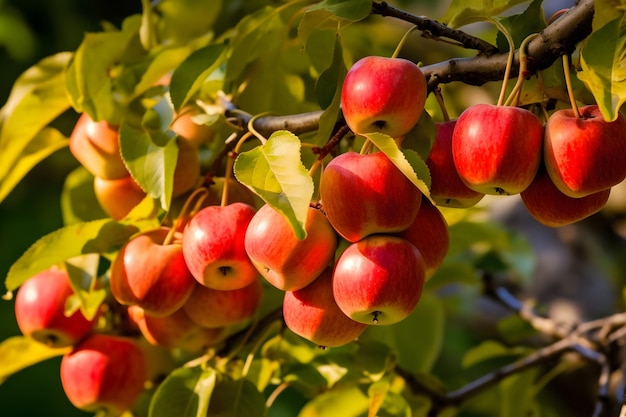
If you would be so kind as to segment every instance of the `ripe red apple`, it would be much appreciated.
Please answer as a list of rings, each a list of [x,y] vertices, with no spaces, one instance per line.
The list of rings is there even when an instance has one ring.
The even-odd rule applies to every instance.
[[[469,188],[485,194],[500,195],[511,195],[520,193],[531,183],[537,171],[541,159],[543,134],[543,126],[535,114],[523,108],[485,104],[477,104],[466,109],[457,120],[453,134],[452,149],[455,166],[460,177]]]
[[[368,56],[357,61],[347,73],[342,87],[341,104],[344,117],[346,122],[352,131],[358,134],[377,132],[384,133],[394,138],[398,138],[407,134],[418,121],[423,111],[427,94],[427,87],[425,78],[419,67],[414,63],[406,59],[375,56]]]
[[[66,347],[75,345],[92,331],[96,320],[87,320],[79,309],[69,316],[64,315],[67,298],[74,293],[66,270],[57,267],[53,267],[37,274],[24,282],[17,292],[14,305],[16,321],[22,334],[52,347]]]
[[[456,121],[454,120],[436,123],[436,138],[431,149],[428,157],[426,163],[430,171],[431,179],[431,187],[430,191],[431,197],[436,204],[440,206],[459,208],[466,208],[471,207],[478,203],[484,196],[484,194],[471,189],[463,182],[457,172],[452,153],[452,137]]]
[[[545,169],[542,165],[534,180],[528,188],[521,193],[521,198],[523,203],[530,214],[539,222],[549,227],[558,227],[573,223],[588,217],[596,213],[602,209],[607,202],[610,194],[611,187],[579,198],[574,198],[562,193],[553,182]]]
[[[244,287],[257,280],[259,274],[245,251],[244,242],[246,230],[255,212],[254,208],[246,204],[240,203],[234,203],[224,206],[210,206],[202,209],[193,216],[185,228],[183,235],[182,247],[185,260],[194,278],[201,284],[209,288],[220,290],[232,290]]]
[[[283,308],[283,316],[286,326],[296,334],[320,346],[327,347],[335,347],[344,345],[356,339],[365,329],[367,325],[353,320],[343,313],[334,299],[332,285],[332,267],[326,269],[322,274],[305,287],[295,291],[286,291],[284,295]]]
[[[123,305],[138,305],[151,315],[160,316],[166,316],[171,314],[182,307],[189,297],[194,287],[195,282],[185,262],[180,241],[182,237],[180,233],[176,233],[172,242],[163,244],[171,229],[164,227],[144,232],[130,239],[121,249],[111,265],[110,282],[111,291],[116,300]]]
[[[98,177],[94,177],[94,190],[96,198],[106,213],[115,220],[123,219],[136,206],[146,197],[146,194],[130,175],[117,179],[106,179]]]
[[[351,242],[355,242],[371,234],[399,232],[406,229],[415,219],[422,200],[422,192],[381,152],[363,155],[355,152],[346,152],[336,157],[329,162],[322,174],[319,191],[323,208],[329,221],[333,227],[342,237]]]
[[[133,339],[95,333],[88,337],[62,358],[60,366],[60,373],[62,386],[67,397],[74,406],[82,410],[91,412],[104,411],[109,415],[119,415],[131,408],[143,389],[144,383],[147,378],[147,368],[142,350]]]
[[[406,318],[415,308],[420,298],[425,280],[425,267],[423,258],[418,249],[405,239],[387,235],[373,235],[350,245],[337,260],[333,274],[333,295],[340,309],[349,317],[356,321],[367,324],[393,324]]]
[[[260,280],[258,277],[245,287],[232,290],[219,290],[208,288],[200,284],[196,285],[191,295],[183,307],[185,312],[193,322],[197,323],[199,326],[209,328],[220,328],[234,325],[242,323],[252,318],[260,305],[263,293],[263,288]]]
[[[618,112],[618,118],[611,122],[605,121],[597,105],[590,105],[579,108],[581,117],[577,119],[571,109],[557,110],[549,118],[545,126],[544,159],[547,170],[556,187],[563,193],[571,197],[583,197],[611,187],[619,183],[626,178],[626,118]]]
[[[396,235],[407,240],[413,244],[420,252],[424,261],[425,269],[425,276],[426,280],[432,277],[442,263],[449,249],[450,241],[448,226],[447,222],[440,210],[424,197],[417,215],[414,221],[410,227],[404,231]]]
[[[69,149],[73,156],[91,173],[97,177],[108,179],[115,179],[124,177],[128,175],[128,171],[123,161],[120,153],[118,128],[110,125],[107,121],[94,121],[87,113],[83,113],[79,118],[69,139]]]
[[[210,329],[201,327],[191,320],[182,308],[167,316],[160,317],[148,315],[141,307],[135,305],[128,307],[128,315],[130,319],[138,328],[144,337],[149,343],[170,349],[179,348],[186,351],[196,353],[204,350],[218,342],[225,333],[223,328],[215,328]]]
[[[300,240],[296,237],[292,227],[280,212],[266,204],[259,209],[248,226],[245,237],[245,249],[250,259],[262,276],[275,287],[284,291],[292,291],[305,287],[323,272],[327,266],[332,263],[337,243],[336,233],[324,215],[317,209],[310,207],[304,227],[307,233],[307,238]]]

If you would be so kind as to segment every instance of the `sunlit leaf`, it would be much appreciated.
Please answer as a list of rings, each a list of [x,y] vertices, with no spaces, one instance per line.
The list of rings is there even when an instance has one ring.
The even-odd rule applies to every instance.
[[[532,411],[535,406],[537,401],[532,388],[535,382],[539,372],[537,369],[532,369],[517,373],[504,379],[498,386],[500,394],[500,415],[511,417],[526,417],[534,414]]]
[[[481,362],[491,359],[510,356],[515,357],[533,352],[533,350],[524,346],[508,347],[495,340],[486,340],[468,351],[464,356],[462,362],[463,367],[469,367]]]
[[[303,407],[297,417],[335,417],[339,416],[346,417],[360,417],[368,410],[369,404],[369,399],[365,393],[357,386],[353,385],[345,385],[329,390],[315,397]]]
[[[52,348],[33,339],[22,336],[15,336],[6,339],[0,343],[0,384],[2,384],[8,377],[17,372],[28,367],[48,359],[62,355],[70,351],[72,347],[60,348]]]
[[[92,174],[81,165],[75,169],[66,176],[61,194],[61,208],[64,225],[68,225],[88,221],[106,218],[108,216],[101,207],[95,195],[94,188],[94,178]]]
[[[356,21],[364,19],[370,14],[372,6],[372,0],[323,0],[316,5],[311,7],[309,10],[327,10],[339,18],[352,21]]]
[[[383,378],[370,385],[368,389],[368,394],[370,401],[368,412],[368,417],[376,417],[380,409],[383,404],[390,389],[390,382],[387,378]]]
[[[492,17],[497,16],[514,6],[529,0],[492,0],[488,1],[480,0],[453,0],[443,17],[439,20],[451,27],[456,28],[472,23],[485,20],[485,17]]]
[[[314,189],[313,180],[301,161],[301,145],[299,139],[289,131],[277,131],[262,145],[242,153],[235,159],[234,171],[238,180],[258,195],[268,204],[276,209],[288,220],[299,239],[304,239],[307,235],[304,226]]]
[[[203,369],[200,367],[182,367],[174,370],[167,377],[159,386],[156,391],[151,402],[149,410],[149,417],[169,417],[173,416],[188,417],[203,417],[207,415],[207,411],[211,402],[217,379],[217,372],[212,368]]]
[[[610,22],[594,32],[587,38],[581,51],[581,63],[582,71],[578,72],[578,77],[592,93],[595,98],[604,118],[608,121],[616,120],[620,108],[626,100],[626,14],[621,17]]]
[[[102,288],[95,288],[94,284],[98,276],[98,271],[100,260],[100,255],[96,253],[92,253],[72,258],[65,261],[65,266],[69,276],[71,285],[74,292],[66,301],[65,311],[65,315],[69,316],[80,310],[83,316],[92,321],[96,316],[107,295],[107,291]]]
[[[220,14],[224,0],[167,0],[156,3],[156,7],[159,15],[159,23],[158,25],[159,37],[168,43],[185,44],[195,41],[200,37],[211,31],[212,26]]]
[[[534,33],[538,33],[546,27],[545,15],[542,5],[544,0],[533,0],[526,10],[522,13],[500,19],[500,23],[508,30],[513,40],[515,46],[519,46],[526,37]],[[498,30],[497,39],[497,45],[500,51],[509,51],[509,45],[503,33]]]

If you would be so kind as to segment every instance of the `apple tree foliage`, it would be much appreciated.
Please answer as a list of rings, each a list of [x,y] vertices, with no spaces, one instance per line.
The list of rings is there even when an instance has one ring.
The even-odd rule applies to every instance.
[[[562,55],[572,55],[571,84],[577,103],[598,103],[606,120],[615,120],[626,97],[626,1],[581,0],[566,14],[547,20],[541,0],[453,1],[437,16],[422,17],[419,3],[354,0],[232,2],[225,0],[141,2],[143,13],[127,17],[119,28],[104,22],[101,32],[87,33],[76,50],[48,56],[19,76],[0,112],[0,203],[38,163],[68,145],[68,134],[53,127],[55,119],[66,112],[83,113],[118,126],[121,153],[127,168],[148,196],[124,218],[116,221],[103,214],[90,185],[94,178],[80,166],[67,177],[60,200],[65,225],[35,241],[13,264],[5,278],[7,297],[31,276],[56,264],[70,264],[76,282],[84,275],[106,282],[109,264],[123,244],[136,234],[174,219],[182,203],[171,195],[178,148],[170,127],[175,113],[193,104],[202,110],[193,121],[212,127],[215,138],[202,146],[201,161],[205,173],[220,175],[232,168],[235,177],[285,216],[300,238],[309,203],[316,198],[320,171],[310,169],[329,160],[317,156],[341,131],[340,95],[343,78],[353,62],[366,55],[390,56],[396,51],[422,66],[430,90],[426,111],[401,148],[384,134],[368,134],[368,139],[381,149],[426,196],[431,182],[425,160],[434,139],[434,122],[444,118],[435,93],[443,93],[450,116],[457,116],[479,90],[493,104],[504,76],[510,47],[502,31],[509,33],[517,49],[529,34],[541,33],[528,44],[529,61],[519,106],[568,107],[568,101]],[[442,209],[449,225],[451,243],[446,260],[426,286],[417,309],[404,321],[390,326],[370,326],[358,341],[339,348],[321,349],[284,328],[279,314],[281,294],[268,288],[261,309],[252,324],[199,358],[173,352],[175,364],[147,389],[128,416],[354,416],[457,416],[600,415],[622,405],[609,394],[609,376],[622,367],[616,352],[625,318],[618,314],[568,330],[517,301],[501,284],[525,288],[536,271],[535,253],[524,236],[488,219],[488,199],[471,209]],[[68,349],[52,349],[20,335],[0,342],[0,382],[31,365],[65,353]],[[474,326],[461,318],[476,307],[480,292],[510,310],[480,337],[473,335],[468,349],[459,326]],[[583,366],[589,367],[594,383],[584,393],[592,407],[581,415],[567,406],[569,393],[550,390],[550,382]],[[69,309],[80,309],[89,316],[110,299],[106,286],[77,289]],[[512,62],[512,78],[518,78],[519,50]],[[338,145],[341,151],[354,144],[346,136]],[[170,73],[169,90],[156,84]],[[399,45],[404,34],[413,24],[418,28]],[[105,322],[107,332],[123,331]]]

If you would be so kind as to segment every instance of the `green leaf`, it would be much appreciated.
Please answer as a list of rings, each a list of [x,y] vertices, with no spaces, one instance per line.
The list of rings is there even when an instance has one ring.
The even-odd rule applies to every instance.
[[[477,346],[469,350],[464,356],[462,362],[462,366],[467,368],[481,362],[491,359],[509,356],[518,356],[531,353],[533,350],[524,346],[508,347],[505,346],[499,342],[494,340],[486,340]]]
[[[207,411],[211,402],[217,380],[217,372],[212,368],[203,369],[200,367],[183,367],[173,370],[159,386],[155,392],[149,408],[149,417],[169,417],[173,416],[188,417],[203,417],[207,415]]]
[[[429,170],[425,162],[416,152],[409,149],[401,150],[393,139],[389,136],[385,134],[375,132],[362,135],[369,140],[392,161],[392,163],[426,196],[430,196],[429,190],[431,181]]]
[[[542,6],[544,0],[533,0],[526,10],[522,13],[500,19],[500,23],[508,30],[513,40],[514,44],[519,46],[526,37],[534,33],[538,33],[546,27],[545,15]],[[504,52],[509,50],[509,45],[503,33],[498,30],[497,37],[497,46],[500,51]]]
[[[210,31],[223,6],[223,0],[179,0],[173,1],[169,0],[167,1],[159,1],[156,6],[159,17],[158,26],[160,38],[167,41],[163,43],[187,44],[196,40]]]
[[[65,266],[69,276],[71,285],[74,292],[66,301],[65,311],[65,315],[69,316],[78,310],[80,310],[83,316],[90,320],[94,319],[98,313],[102,304],[107,296],[107,291],[102,288],[99,289],[93,288],[98,276],[98,270],[100,259],[100,254],[86,254],[65,261]]]
[[[10,268],[5,281],[6,288],[10,291],[14,290],[29,278],[53,265],[56,265],[69,259],[83,254],[92,253],[106,254],[119,248],[134,234],[140,231],[158,227],[158,223],[153,220],[148,220],[143,223],[126,224],[108,219],[103,219],[94,221],[69,225],[48,234],[37,240]]]
[[[314,189],[313,180],[301,161],[301,144],[298,137],[287,131],[277,131],[270,136],[266,143],[238,155],[234,165],[234,172],[238,180],[258,195],[269,205],[276,209],[289,221],[298,239],[303,239],[307,236],[304,227]]]
[[[67,225],[100,219],[107,218],[108,216],[100,205],[95,195],[94,188],[94,178],[92,174],[81,165],[80,165],[66,176],[61,194],[61,207],[64,225]]]
[[[416,152],[425,161],[429,155],[436,138],[436,126],[431,116],[427,111],[423,111],[418,122],[407,134],[402,141],[402,149],[410,149]],[[430,175],[428,171],[428,176]]]
[[[578,72],[578,77],[592,93],[606,121],[614,121],[618,116],[619,109],[626,100],[626,14],[612,21],[592,33],[585,42],[580,52],[582,71]]]
[[[215,388],[208,410],[208,416],[240,417],[261,416],[265,415],[265,397],[260,393],[252,382],[246,379],[232,380],[233,379],[221,378],[218,382]]]
[[[453,0],[443,17],[439,20],[453,28],[457,28],[474,22],[484,21],[486,17],[492,17],[497,16],[516,5],[526,2],[528,0],[491,0],[487,1],[483,0]]]
[[[372,8],[372,0],[324,0],[309,9],[310,11],[317,10],[326,10],[339,18],[351,21],[359,21],[369,16]]]
[[[346,417],[360,417],[368,410],[369,404],[369,399],[365,393],[357,386],[353,385],[340,385],[315,397],[303,407],[297,417],[335,417],[339,416]]]
[[[64,69],[72,55],[66,52],[53,55],[43,59],[18,77],[13,86],[7,101],[0,111],[0,202],[8,195],[13,188],[33,166],[49,155],[67,144],[66,139],[57,131],[51,128],[43,129],[54,119],[69,108],[70,104],[63,85]]]
[[[173,105],[176,111],[180,110],[201,87],[209,75],[215,71],[224,61],[226,48],[224,44],[213,44],[197,50],[188,56],[173,72],[170,84],[170,94]]]
[[[70,351],[71,347],[61,348],[52,348],[33,339],[22,336],[14,336],[3,340],[0,344],[0,384],[2,384],[8,377],[17,372],[28,367],[48,359],[62,355]]]
[[[500,392],[500,411],[499,415],[511,417],[524,417],[536,414],[532,412],[537,405],[534,391],[532,388],[537,378],[539,371],[538,369],[531,369],[517,373],[506,378],[497,385]]]

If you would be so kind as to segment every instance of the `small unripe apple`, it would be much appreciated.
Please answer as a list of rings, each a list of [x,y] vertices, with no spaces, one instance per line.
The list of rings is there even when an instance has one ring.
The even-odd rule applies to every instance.
[[[240,203],[234,203],[223,206],[213,206],[205,207],[194,215],[188,223],[183,232],[182,248],[185,260],[194,278],[201,284],[209,288],[220,290],[232,290],[244,287],[257,280],[259,274],[246,253],[244,243],[246,230],[255,212],[254,208],[246,204]]]
[[[219,290],[208,288],[200,284],[196,285],[191,295],[183,307],[184,310],[191,320],[202,327],[211,328],[220,328],[240,324],[252,318],[260,305],[263,293],[263,289],[259,277],[246,286],[232,290]]]
[[[106,179],[98,177],[94,177],[94,190],[96,198],[101,206],[108,215],[115,220],[123,219],[136,206],[146,197],[146,194],[129,174],[125,177],[117,179]]]
[[[16,321],[20,330],[23,334],[51,347],[66,347],[75,345],[89,334],[95,326],[95,320],[87,320],[79,309],[69,316],[65,315],[66,301],[74,292],[70,284],[70,280],[67,271],[56,266],[39,273],[25,281],[18,290],[14,304]]]
[[[577,119],[571,109],[558,110],[549,117],[545,127],[544,158],[548,173],[553,182],[561,192],[571,197],[583,197],[614,186],[626,178],[626,118],[618,112],[617,120],[610,122],[606,121],[597,105],[590,105],[579,108],[581,117]]]
[[[399,232],[408,228],[417,215],[422,199],[422,193],[391,161],[382,151],[364,155],[354,152],[346,152],[332,159],[325,168],[322,175],[319,190],[324,212],[334,229],[345,239],[351,242],[356,242],[365,237],[374,234]]]
[[[125,411],[130,409],[143,390],[144,384],[147,378],[147,372],[145,360],[142,350],[133,339],[94,333],[61,358],[60,373],[63,390],[71,403],[79,409],[90,412],[103,411],[112,416],[120,415]]]
[[[180,233],[175,233],[173,241],[164,244],[166,238],[170,232],[169,228],[163,227],[158,229],[145,232],[133,237],[123,246],[111,265],[110,282],[111,291],[116,300],[123,305],[138,305],[151,314],[157,316],[167,316],[180,309],[189,297],[196,283],[187,267],[182,251],[181,238]]]
[[[333,295],[340,309],[349,317],[356,321],[366,324],[379,324],[383,325],[396,323],[406,318],[416,307],[421,295],[425,280],[425,267],[423,258],[418,249],[408,241],[398,237],[380,234],[366,237],[345,249],[337,261],[333,274]]]
[[[342,88],[341,101],[342,111],[346,122],[352,131],[358,134],[377,132],[384,133],[394,138],[398,138],[407,134],[419,120],[424,108],[427,92],[426,80],[420,68],[414,63],[406,59],[375,56],[368,56],[357,61],[350,69],[346,75]]]
[[[174,115],[174,119],[170,127],[171,130],[186,141],[196,146],[212,142],[215,136],[216,132],[213,127],[197,123],[193,120],[193,116],[200,114],[202,109],[189,105],[182,108],[178,114]]]
[[[292,227],[282,214],[267,204],[259,209],[248,226],[245,237],[245,249],[250,259],[262,276],[275,287],[284,291],[292,291],[305,287],[323,272],[333,260],[337,242],[337,238],[334,230],[324,215],[317,209],[309,207],[306,222],[304,228],[307,233],[306,239],[298,239]]]
[[[296,334],[322,347],[335,347],[344,345],[354,340],[366,329],[367,325],[353,320],[343,313],[334,299],[332,285],[332,268],[327,268],[322,274],[305,287],[295,291],[286,291],[284,295],[283,308],[283,316],[286,326]]]

